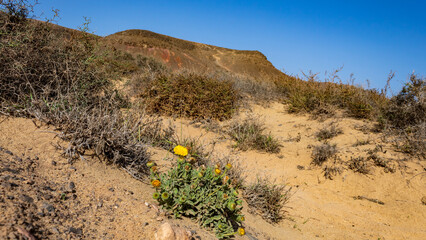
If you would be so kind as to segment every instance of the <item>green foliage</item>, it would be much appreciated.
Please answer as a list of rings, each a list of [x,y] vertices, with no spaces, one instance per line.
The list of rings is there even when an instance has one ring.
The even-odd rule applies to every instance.
[[[238,190],[231,186],[231,181],[227,175],[227,171],[232,166],[228,165],[223,169],[216,165],[216,168],[208,167],[196,167],[189,163],[182,156],[177,160],[177,165],[169,170],[168,173],[158,174],[155,166],[151,168],[151,177],[153,185],[157,187],[153,197],[166,209],[172,212],[177,219],[183,216],[194,218],[204,227],[214,229],[216,236],[220,239],[232,237],[236,232],[237,228],[241,225],[244,218],[241,212],[242,208],[242,201],[238,196]],[[158,187],[157,180],[161,181]]]
[[[279,143],[272,135],[268,134],[264,134],[265,126],[264,128],[263,124],[253,117],[250,117],[242,121],[234,121],[230,126],[228,131],[228,135],[236,142],[236,147],[244,151],[249,149],[253,149],[267,152],[272,153],[279,153],[281,145]]]

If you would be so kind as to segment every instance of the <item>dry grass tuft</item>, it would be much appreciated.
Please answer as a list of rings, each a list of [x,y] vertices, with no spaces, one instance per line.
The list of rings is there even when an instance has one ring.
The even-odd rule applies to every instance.
[[[227,132],[230,137],[236,142],[236,147],[244,151],[251,149],[273,153],[279,153],[281,145],[279,143],[271,134],[264,134],[265,128],[263,124],[259,120],[254,117],[249,117],[241,121],[242,120],[235,121],[231,123]]]
[[[336,156],[337,152],[338,152],[337,149],[336,144],[332,145],[328,144],[330,143],[327,143],[316,146],[314,146],[314,148],[312,152],[312,164],[319,166],[320,166],[329,159]]]
[[[330,139],[338,135],[343,133],[342,129],[335,123],[337,122],[331,122],[331,123],[319,130],[315,135],[318,140],[321,141]]]
[[[279,186],[271,183],[264,179],[258,179],[258,181],[246,187],[244,191],[244,197],[252,211],[261,215],[263,219],[267,220],[268,222],[275,223],[279,222],[283,217],[284,212],[283,209],[285,205],[289,200],[291,196],[291,188],[288,189],[284,186]]]

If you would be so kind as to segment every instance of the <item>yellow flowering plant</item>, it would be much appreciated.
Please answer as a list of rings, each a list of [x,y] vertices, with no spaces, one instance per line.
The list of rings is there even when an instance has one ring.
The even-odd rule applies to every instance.
[[[188,149],[179,145],[172,150],[179,157],[175,166],[170,169],[167,173],[160,174],[156,171],[151,171],[152,185],[157,188],[154,197],[162,207],[172,212],[177,219],[183,216],[194,218],[199,222],[201,226],[214,230],[217,238],[222,239],[230,238],[236,234],[244,235],[245,233],[242,224],[244,220],[244,215],[242,215],[242,201],[237,194],[238,190],[232,186],[231,182],[227,173],[232,166],[229,164],[222,168],[218,163],[215,167],[197,167],[192,165],[193,161],[187,160],[186,157],[191,158],[188,154]]]

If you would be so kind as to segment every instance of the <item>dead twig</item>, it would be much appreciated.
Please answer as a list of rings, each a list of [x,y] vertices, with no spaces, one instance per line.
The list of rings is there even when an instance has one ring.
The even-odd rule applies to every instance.
[[[368,197],[357,195],[359,196],[354,196],[354,198],[353,196],[354,200],[365,200],[375,203],[382,205],[384,205],[384,202],[377,199],[370,198]]]

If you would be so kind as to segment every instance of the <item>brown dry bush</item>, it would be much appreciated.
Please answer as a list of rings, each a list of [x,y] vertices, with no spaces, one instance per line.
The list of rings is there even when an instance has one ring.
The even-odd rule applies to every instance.
[[[345,109],[349,116],[360,118],[371,118],[378,114],[378,110],[387,103],[388,99],[382,94],[374,90],[368,90],[348,84],[343,84],[341,81],[335,82],[338,78],[337,73],[341,70],[337,70],[324,82],[320,82],[317,77],[318,74],[306,74],[307,81],[304,81],[299,78],[288,76],[276,81],[275,84],[285,98],[284,102],[289,104],[288,111],[293,113],[304,112],[312,113],[315,115],[330,116],[334,115],[335,108]]]
[[[46,123],[55,125],[61,132],[59,136],[64,140],[68,141],[69,145],[64,148],[65,154],[71,158],[82,157],[88,150],[109,163],[113,163],[124,168],[136,176],[143,176],[146,172],[145,164],[149,156],[143,144],[137,140],[137,134],[144,116],[132,116],[120,110],[129,104],[117,92],[112,90],[110,82],[102,69],[96,66],[97,61],[93,61],[97,56],[95,51],[97,38],[92,35],[55,26],[48,23],[31,20],[26,18],[31,11],[33,2],[22,0],[0,2],[0,30],[2,34],[0,41],[0,63],[2,67],[0,74],[0,99],[1,105],[0,112],[4,114],[36,118]]]
[[[312,164],[319,166],[320,166],[329,159],[336,156],[337,152],[338,152],[337,149],[336,144],[332,145],[328,144],[330,143],[327,143],[316,146],[314,146],[314,148],[312,152]]]
[[[237,108],[238,93],[233,88],[231,82],[218,80],[207,76],[191,73],[180,73],[178,74],[163,74],[146,83],[144,88],[140,89],[142,98],[147,110],[152,113],[161,113],[167,115],[193,118],[194,119],[204,119],[208,118],[222,120],[230,118]]]
[[[383,110],[383,116],[380,123],[382,128],[388,128],[393,135],[396,136],[395,143],[396,147],[403,152],[418,156],[424,159],[426,158],[426,82],[426,78],[419,77],[413,74],[408,81],[399,94],[391,98],[389,105]]]
[[[279,153],[281,146],[278,141],[270,134],[264,134],[265,129],[264,124],[254,117],[249,117],[241,121],[242,120],[238,120],[234,121],[230,124],[228,131],[227,129],[227,134],[236,142],[235,146],[241,150],[245,151],[249,149],[253,149],[261,151],[272,153]]]
[[[371,170],[370,169],[370,165],[368,164],[368,160],[363,157],[355,157],[357,158],[351,157],[351,160],[348,161],[348,168],[354,171],[354,172],[358,172],[362,174],[369,174]]]
[[[243,195],[246,201],[252,212],[257,213],[264,219],[272,223],[276,223],[283,219],[284,215],[284,211],[283,209],[285,205],[289,200],[291,196],[291,188],[286,189],[286,186],[281,186],[273,184],[266,180],[258,178],[257,182],[253,183],[246,187],[244,191]]]
[[[332,138],[338,135],[343,133],[342,129],[334,122],[331,122],[331,123],[319,130],[315,135],[319,141],[327,140]]]

